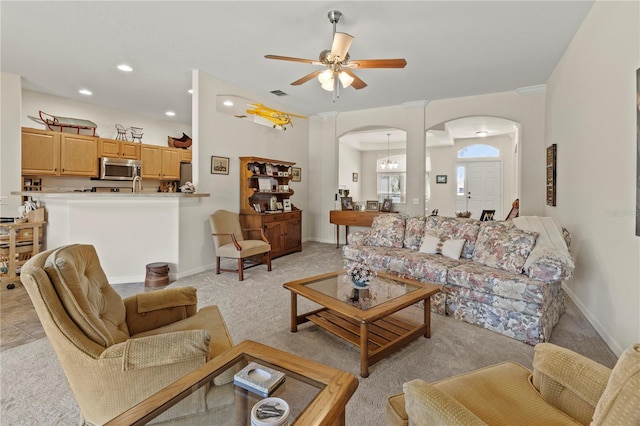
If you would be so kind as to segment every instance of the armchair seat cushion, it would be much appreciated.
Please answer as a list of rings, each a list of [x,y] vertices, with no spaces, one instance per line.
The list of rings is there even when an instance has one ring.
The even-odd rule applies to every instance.
[[[531,371],[520,365],[512,362],[507,362],[450,378],[430,385],[420,379],[405,383],[404,394],[391,397],[387,406],[387,419],[401,425],[407,416],[413,419],[423,419],[424,423],[419,420],[414,424],[429,424],[428,419],[438,419],[439,414],[427,409],[429,401],[438,400],[433,396],[439,393],[442,405],[449,407],[458,407],[461,412],[456,414],[458,419],[472,419],[474,415],[479,420],[466,424],[510,425],[576,425],[580,424],[560,410],[547,403],[530,382]],[[407,409],[403,413],[403,406]]]
[[[237,250],[235,246],[231,243],[219,246],[216,250],[216,255],[220,257],[236,258],[243,258],[267,252],[271,250],[270,244],[260,240],[242,240],[237,242],[241,246],[241,250]]]

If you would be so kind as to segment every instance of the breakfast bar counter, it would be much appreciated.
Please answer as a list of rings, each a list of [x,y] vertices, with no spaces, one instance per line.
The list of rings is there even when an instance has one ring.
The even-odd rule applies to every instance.
[[[208,216],[202,212],[207,210],[203,203],[211,195],[204,193],[166,193],[149,191],[135,192],[92,192],[52,190],[12,192],[12,195],[29,196],[47,210],[47,224],[45,242],[46,250],[69,244],[81,243],[94,245],[100,257],[102,266],[111,284],[120,283],[143,282],[146,274],[145,265],[154,262],[167,262],[171,280],[200,271],[199,260],[188,254],[194,241],[202,240],[202,232],[209,232]]]

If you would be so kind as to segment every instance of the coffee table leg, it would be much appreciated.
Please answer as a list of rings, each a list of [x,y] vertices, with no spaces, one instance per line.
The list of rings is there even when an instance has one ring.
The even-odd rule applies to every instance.
[[[368,352],[368,323],[364,322],[361,322],[360,329],[360,347],[361,353],[360,355],[361,371],[360,375],[365,378],[369,376],[368,365],[369,367]]]
[[[291,292],[291,312],[290,316],[291,324],[290,331],[293,332],[297,332],[297,294],[293,292]]]
[[[430,297],[427,297],[424,301],[424,323],[426,327],[424,338],[429,338],[431,337],[430,324],[431,315],[430,304]]]

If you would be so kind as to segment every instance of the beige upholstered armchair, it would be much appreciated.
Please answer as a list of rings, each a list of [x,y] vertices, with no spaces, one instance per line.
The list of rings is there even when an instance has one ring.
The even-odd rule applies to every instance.
[[[173,382],[232,346],[232,341],[220,312],[216,306],[208,306],[197,311],[197,292],[193,287],[172,288],[143,293],[124,299],[109,285],[93,246],[76,244],[40,253],[28,261],[22,268],[21,279],[30,296],[48,338],[59,359],[78,404],[85,424],[102,424]],[[204,391],[198,398],[190,398],[173,407],[165,418],[207,410]]]
[[[210,223],[216,254],[216,275],[221,271],[230,272],[237,272],[239,276],[239,281],[243,281],[244,276],[243,271],[248,268],[263,263],[251,259],[259,255],[266,257],[267,270],[271,272],[271,247],[261,228],[250,228],[242,229],[240,223],[238,214],[224,210],[218,210],[210,216]],[[221,257],[237,259],[237,269],[224,269],[220,267],[220,261]],[[258,234],[261,239],[245,239],[243,232],[253,232]]]
[[[404,384],[404,393],[390,397],[387,406],[387,424],[394,425],[588,425],[640,425],[640,344],[635,345],[624,352],[612,370],[572,351],[549,343],[539,343],[535,348],[532,372],[516,363],[507,362],[450,378],[430,385],[422,380],[414,380]]]

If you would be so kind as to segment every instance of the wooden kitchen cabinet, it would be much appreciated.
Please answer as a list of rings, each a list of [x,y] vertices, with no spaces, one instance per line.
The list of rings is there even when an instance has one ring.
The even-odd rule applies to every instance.
[[[22,133],[21,162],[23,175],[58,175],[60,142],[60,133],[27,128],[23,128]]]
[[[142,171],[142,178],[161,179],[163,162],[163,158],[162,147],[154,145],[149,145],[143,144],[141,147]]]
[[[164,148],[163,146],[162,151],[163,158],[162,167],[162,180],[180,180],[180,165],[182,157],[182,153],[183,149],[177,148]]]
[[[140,150],[141,144],[139,143],[118,140],[103,138],[98,138],[98,149],[99,157],[121,158],[128,159],[140,160]]]
[[[90,136],[79,135],[35,129],[22,128],[22,175],[78,176],[97,177],[98,173],[97,138]]]
[[[60,140],[60,175],[76,176],[98,177],[98,171],[97,138],[89,136],[77,135],[61,133]]]
[[[296,164],[291,162],[253,157],[240,157],[240,220],[243,228],[253,228],[262,229],[271,246],[271,257],[274,258],[294,252],[302,251],[301,237],[302,211],[291,204],[291,211],[282,211],[264,213],[270,208],[270,199],[274,197],[278,203],[284,204],[285,200],[290,203],[294,192],[289,186],[291,178],[291,167]],[[256,211],[256,206],[260,206],[260,212]],[[263,183],[269,182],[266,188]],[[257,238],[251,234],[250,238]],[[259,182],[263,181],[262,188]]]
[[[186,163],[191,163],[192,161],[192,151],[190,150],[185,149],[181,149],[181,162]]]
[[[166,180],[171,181],[180,179],[180,165],[182,153],[182,149],[142,144],[141,148],[142,170],[142,178],[148,178],[160,180]]]

